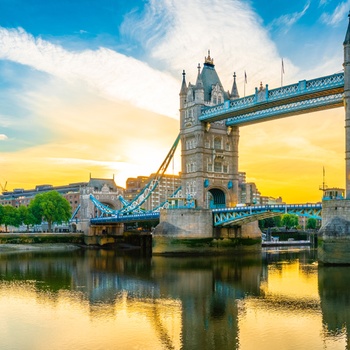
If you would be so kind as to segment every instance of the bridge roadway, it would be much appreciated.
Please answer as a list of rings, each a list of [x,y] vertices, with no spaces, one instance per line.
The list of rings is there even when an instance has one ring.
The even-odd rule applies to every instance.
[[[317,219],[321,219],[322,203],[313,204],[307,203],[305,204],[285,204],[275,205],[251,206],[212,209],[213,217],[213,226],[217,227],[224,226],[240,225],[270,217],[281,215],[286,213],[300,216],[311,217]],[[158,221],[160,217],[160,212],[146,212],[144,213],[140,213],[128,215],[119,214],[111,216],[94,218],[90,219],[91,225],[111,225],[121,223],[151,221]],[[167,209],[170,210],[177,210],[175,209]]]
[[[242,126],[274,119],[323,110],[344,106],[343,98],[344,88],[344,72],[311,80],[303,80],[291,85],[269,90],[267,85],[264,87],[256,88],[255,94],[231,101],[226,101],[222,104],[212,107],[203,107],[202,114],[198,117],[200,121],[208,123],[225,120],[226,126],[233,126],[238,125]]]

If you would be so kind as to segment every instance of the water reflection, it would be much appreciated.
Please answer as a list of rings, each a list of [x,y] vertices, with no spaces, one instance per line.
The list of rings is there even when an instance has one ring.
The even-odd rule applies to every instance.
[[[318,270],[318,283],[324,327],[325,338],[330,340],[344,338],[346,342],[346,349],[350,349],[350,338],[349,334],[350,328],[350,294],[349,290],[350,282],[350,268],[343,266],[332,267],[320,266]]]
[[[268,249],[257,255],[215,258],[173,258],[155,257],[146,259],[121,255],[113,251],[103,250],[82,250],[62,252],[29,252],[0,254],[0,348],[17,349],[55,349],[257,349],[345,349],[349,344],[347,330],[350,320],[349,296],[346,290],[350,276],[348,268],[318,268],[314,249],[281,250]]]

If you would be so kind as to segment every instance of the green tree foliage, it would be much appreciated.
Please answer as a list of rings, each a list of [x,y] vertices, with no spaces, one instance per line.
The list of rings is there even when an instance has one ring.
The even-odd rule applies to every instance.
[[[282,226],[285,226],[287,230],[293,227],[297,227],[299,223],[298,222],[298,216],[293,214],[283,214],[282,217]]]
[[[42,221],[46,221],[48,224],[48,230],[51,231],[52,225],[54,223],[60,224],[63,222],[68,222],[71,216],[71,208],[69,202],[60,194],[56,191],[50,191],[45,193],[37,195],[35,197],[30,203],[28,208],[31,213],[35,219],[35,223],[39,225]]]
[[[272,227],[280,227],[281,225],[281,216],[277,216],[269,218],[268,218],[261,220],[259,220],[259,228],[262,229]]]
[[[317,224],[317,220],[314,218],[308,218],[306,228],[309,229],[316,229]]]
[[[5,232],[8,232],[8,226],[12,226],[17,227],[20,225],[20,221],[19,219],[18,212],[17,208],[14,207],[10,205],[5,205],[3,208],[3,215],[2,224],[4,224],[5,228]]]
[[[27,231],[29,231],[29,227],[30,225],[34,225],[36,223],[36,219],[29,208],[23,205],[21,205],[18,209],[18,215],[20,223],[21,224],[23,224],[27,226]]]
[[[273,218],[275,223],[275,227],[281,227],[282,225],[282,219],[281,215],[277,216],[276,216]]]
[[[3,223],[4,217],[4,208],[1,204],[0,207],[0,229],[1,227],[4,222]]]

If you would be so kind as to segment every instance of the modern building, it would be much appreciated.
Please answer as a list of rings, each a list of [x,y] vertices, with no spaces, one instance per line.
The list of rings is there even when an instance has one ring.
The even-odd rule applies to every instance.
[[[158,207],[169,199],[172,195],[181,185],[181,180],[179,175],[174,175],[164,174],[161,179],[158,185],[147,200],[142,206],[146,210],[153,210]],[[152,174],[148,177],[144,176],[139,176],[136,178],[128,178],[126,182],[125,196],[125,200],[131,202],[156,175],[157,174]]]

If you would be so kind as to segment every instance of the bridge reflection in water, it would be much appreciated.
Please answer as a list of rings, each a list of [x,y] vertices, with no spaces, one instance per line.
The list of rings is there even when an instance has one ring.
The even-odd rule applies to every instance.
[[[264,250],[262,254],[236,257],[204,258],[175,258],[155,257],[147,259],[117,255],[114,251],[96,250],[61,252],[51,252],[0,253],[0,305],[3,320],[0,324],[1,345],[5,348],[32,349],[45,348],[49,343],[51,349],[128,349],[132,348],[153,349],[280,349],[284,348],[303,349],[344,349],[349,342],[348,327],[350,323],[349,311],[349,299],[347,290],[350,269],[317,267],[315,250],[271,250]]]

